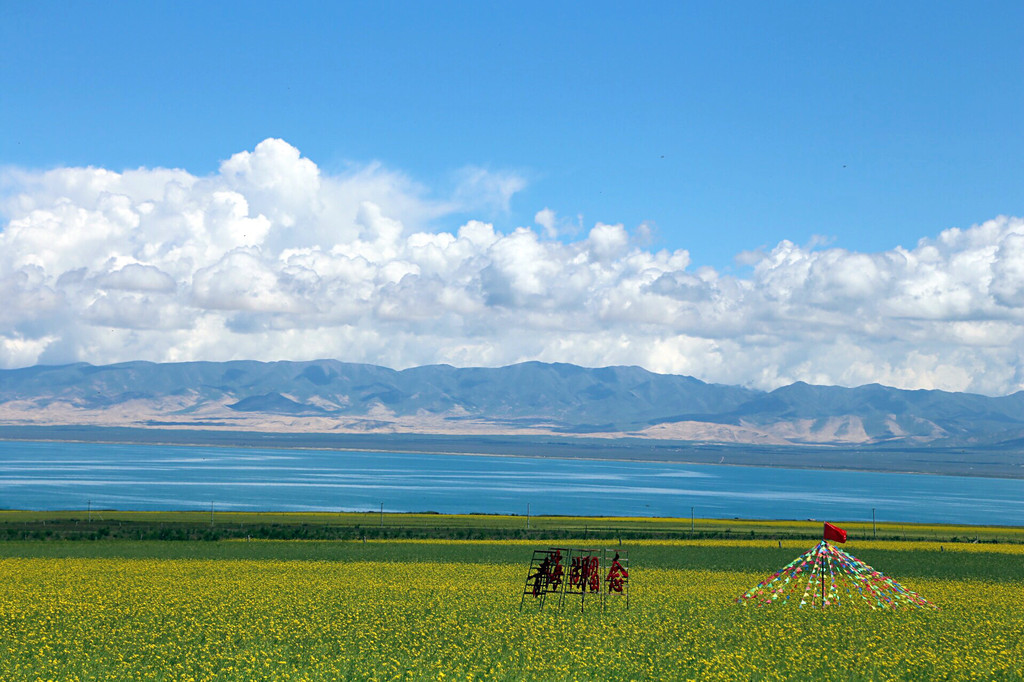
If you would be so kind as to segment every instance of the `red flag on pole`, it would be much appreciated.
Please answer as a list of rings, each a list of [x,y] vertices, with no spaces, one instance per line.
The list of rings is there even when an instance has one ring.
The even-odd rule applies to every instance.
[[[847,533],[845,530],[825,521],[824,526],[824,540],[829,540],[841,543],[845,543],[847,538]]]

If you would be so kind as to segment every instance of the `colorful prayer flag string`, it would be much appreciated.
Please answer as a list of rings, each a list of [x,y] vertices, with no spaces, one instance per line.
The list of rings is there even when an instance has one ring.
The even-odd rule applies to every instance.
[[[844,602],[843,597],[860,597],[871,609],[892,609],[905,607],[922,608],[937,608],[933,603],[853,556],[824,540],[738,598],[737,603],[761,606],[777,602],[786,603],[795,594],[799,594],[799,607],[822,608],[839,605]],[[851,604],[857,602],[846,598],[845,603]]]

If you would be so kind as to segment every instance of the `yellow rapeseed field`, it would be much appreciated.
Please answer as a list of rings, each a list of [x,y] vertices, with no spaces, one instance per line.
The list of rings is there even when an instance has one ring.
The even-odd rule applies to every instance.
[[[747,572],[633,569],[631,609],[614,602],[607,611],[538,610],[531,597],[522,613],[518,610],[526,565],[461,563],[96,559],[0,559],[0,680],[130,680],[543,679],[739,679],[1024,679],[1024,647],[1018,634],[1024,617],[1021,583],[962,580],[901,580],[938,604],[940,610],[887,612],[742,607],[733,600],[765,575]]]

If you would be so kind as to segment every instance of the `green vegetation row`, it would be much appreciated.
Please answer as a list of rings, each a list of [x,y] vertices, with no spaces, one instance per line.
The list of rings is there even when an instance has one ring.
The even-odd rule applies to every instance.
[[[618,541],[634,541],[644,539],[812,539],[821,538],[821,521],[764,521],[760,520],[675,518],[470,515],[362,513],[192,512],[158,512],[83,510],[43,512],[27,511],[0,511],[0,540],[160,540],[171,541],[252,539],[263,540],[355,540],[398,539],[525,540],[552,541],[569,538]],[[1002,543],[1024,543],[1024,528],[1012,527],[847,522],[832,520],[848,530],[850,540],[887,540]]]
[[[353,562],[495,564],[516,565],[526,572],[534,547],[547,547],[549,543],[470,542],[445,540],[405,541],[396,540],[340,541],[183,541],[179,542],[98,540],[87,542],[57,542],[15,541],[0,544],[0,558],[176,560],[299,562]],[[654,569],[744,572],[766,577],[812,546],[813,540],[804,546],[789,542],[780,547],[742,541],[720,544],[659,544],[642,541],[604,542],[577,538],[555,543],[561,546],[625,549],[641,583],[643,572]],[[845,547],[859,558],[885,573],[902,579],[911,577],[956,580],[976,579],[997,582],[1024,581],[1024,562],[1020,561],[1021,555],[981,551],[945,551],[933,545],[909,542],[899,543],[896,548]]]

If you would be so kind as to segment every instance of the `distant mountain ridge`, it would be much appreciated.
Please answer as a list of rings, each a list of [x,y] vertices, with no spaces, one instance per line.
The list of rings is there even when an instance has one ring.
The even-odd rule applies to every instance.
[[[929,390],[908,391],[874,384],[852,388],[797,383],[768,392],[703,382],[690,376],[656,374],[635,366],[585,368],[569,364],[529,362],[498,368],[456,368],[444,364],[402,370],[330,360],[302,362],[266,362],[248,361],[168,363],[131,362],[99,367],[84,363],[0,371],[0,424],[76,424],[377,433],[537,433],[761,444],[994,444],[1024,439],[1024,391],[1003,398]]]

